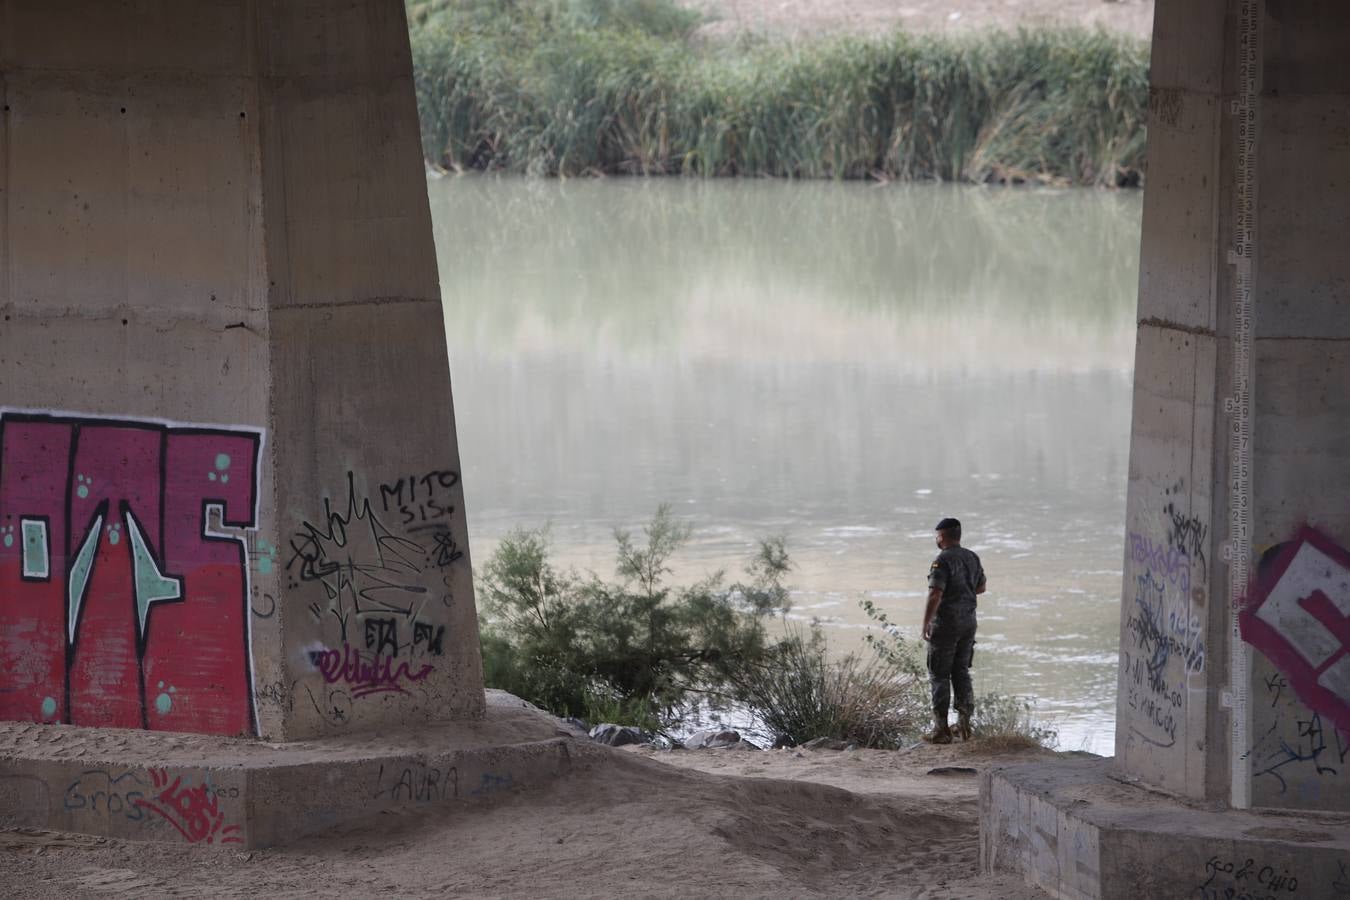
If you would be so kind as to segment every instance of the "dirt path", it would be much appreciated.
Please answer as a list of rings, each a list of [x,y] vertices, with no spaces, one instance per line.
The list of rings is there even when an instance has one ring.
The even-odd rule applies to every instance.
[[[1031,900],[1042,896],[1012,876],[978,877],[978,780],[972,772],[927,775],[937,765],[974,768],[1021,759],[981,754],[977,745],[900,752],[608,751],[586,770],[539,792],[516,795],[491,808],[446,807],[410,814],[389,814],[281,849],[236,853],[31,832],[0,831],[0,895],[42,898],[107,896],[282,898],[382,895],[404,897],[568,897],[623,894],[657,897],[732,896],[739,898],[854,896]]]
[[[1043,27],[1049,25],[1074,25],[1103,28],[1144,38],[1150,37],[1154,5],[1150,0],[963,0],[680,0],[684,5],[704,11],[713,20],[702,29],[708,35],[725,35],[747,30],[775,32],[799,36],[831,31],[872,32],[898,27],[917,32],[962,32],[991,28]]]

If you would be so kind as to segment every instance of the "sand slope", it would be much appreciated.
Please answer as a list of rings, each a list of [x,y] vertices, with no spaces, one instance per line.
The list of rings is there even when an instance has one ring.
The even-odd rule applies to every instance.
[[[1040,898],[1015,877],[978,878],[977,778],[970,774],[927,775],[935,765],[979,768],[1041,755],[1000,756],[983,753],[977,741],[970,746],[922,747],[906,752],[597,750],[585,769],[545,790],[512,796],[492,808],[441,807],[414,813],[389,814],[281,849],[234,853],[36,833],[0,832],[0,894],[38,898],[115,896],[258,897],[392,896],[397,897],[571,897],[628,894],[653,897],[771,897]]]

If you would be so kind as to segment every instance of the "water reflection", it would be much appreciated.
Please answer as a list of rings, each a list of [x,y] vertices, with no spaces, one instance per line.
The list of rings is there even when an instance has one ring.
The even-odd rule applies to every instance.
[[[606,574],[612,569],[612,528],[638,526],[665,500],[698,528],[681,574],[740,568],[756,536],[786,531],[796,561],[797,613],[828,620],[844,645],[862,632],[857,598],[868,595],[902,622],[918,622],[933,525],[942,514],[959,515],[991,575],[991,590],[982,602],[976,685],[1037,695],[1061,719],[1064,745],[1110,752],[1140,208],[1138,195],[1080,191],[1006,191],[951,186],[659,180],[531,181],[473,177],[430,184],[474,554],[480,562],[505,529],[550,521],[561,558]]]

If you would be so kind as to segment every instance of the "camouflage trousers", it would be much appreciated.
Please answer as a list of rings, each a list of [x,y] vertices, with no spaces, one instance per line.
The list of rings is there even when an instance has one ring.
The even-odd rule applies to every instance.
[[[971,715],[974,711],[974,695],[970,669],[972,664],[976,630],[974,622],[955,627],[944,624],[935,628],[928,648],[927,665],[930,676],[931,695],[934,712],[940,718],[945,718],[951,705],[951,694],[955,691],[955,704],[957,711]]]

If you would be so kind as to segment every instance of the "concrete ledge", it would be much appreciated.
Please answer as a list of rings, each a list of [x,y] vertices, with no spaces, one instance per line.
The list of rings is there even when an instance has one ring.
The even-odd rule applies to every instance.
[[[1111,758],[1025,765],[986,771],[981,782],[981,871],[1020,870],[1028,882],[1059,898],[1110,900],[1145,897],[1210,898],[1313,898],[1350,897],[1350,815],[1262,813],[1198,808],[1114,779]]]
[[[13,723],[0,723],[0,824],[141,840],[211,844],[238,849],[273,846],[383,811],[431,804],[488,802],[501,795],[545,785],[601,756],[600,748],[562,734],[550,719],[530,709],[490,706],[483,720],[386,733],[279,744],[172,733]]]

